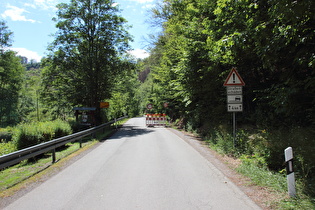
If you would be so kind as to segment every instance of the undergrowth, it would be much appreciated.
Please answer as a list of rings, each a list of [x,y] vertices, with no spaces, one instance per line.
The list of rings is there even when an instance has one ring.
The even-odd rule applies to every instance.
[[[278,202],[276,199],[272,205],[279,209],[315,209],[314,187],[313,176],[313,165],[310,159],[314,153],[306,155],[305,151],[300,152],[304,147],[306,151],[314,147],[308,147],[305,145],[299,145],[293,142],[293,139],[299,137],[298,142],[302,142],[300,138],[310,138],[309,134],[307,131],[300,129],[294,129],[294,136],[291,131],[281,136],[281,132],[269,132],[265,130],[239,130],[235,140],[226,130],[219,128],[212,131],[210,135],[207,138],[207,142],[211,148],[222,154],[232,156],[241,160],[241,164],[236,170],[240,173],[250,178],[252,183],[259,186],[265,187],[279,194],[281,198]],[[291,145],[295,150],[295,159],[296,189],[297,193],[296,197],[290,198],[287,194],[287,183],[283,152],[286,147]],[[279,140],[279,138],[287,138],[288,143],[286,144]]]

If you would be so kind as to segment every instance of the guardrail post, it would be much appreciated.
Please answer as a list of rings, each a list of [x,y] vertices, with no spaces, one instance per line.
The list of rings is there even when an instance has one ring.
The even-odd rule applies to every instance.
[[[52,151],[52,163],[55,163],[56,161],[56,151],[55,147]]]
[[[80,148],[82,148],[82,138],[80,138],[79,141]]]

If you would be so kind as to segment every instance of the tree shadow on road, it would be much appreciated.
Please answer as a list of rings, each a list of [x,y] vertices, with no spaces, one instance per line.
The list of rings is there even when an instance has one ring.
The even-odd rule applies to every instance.
[[[106,139],[106,141],[116,140],[119,139],[127,137],[134,137],[147,134],[155,131],[154,130],[145,127],[135,126],[128,125],[124,125],[122,128],[118,129],[118,131],[113,134],[110,138]]]

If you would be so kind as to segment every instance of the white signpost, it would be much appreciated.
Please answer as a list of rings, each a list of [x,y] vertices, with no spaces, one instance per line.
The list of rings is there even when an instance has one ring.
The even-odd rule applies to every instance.
[[[242,97],[243,99],[242,95],[227,95],[227,103],[230,104],[242,103]]]
[[[295,183],[295,178],[293,166],[293,152],[292,147],[289,147],[284,150],[285,155],[285,159],[287,175],[287,181],[288,193],[291,197],[295,197],[296,196]]]
[[[227,109],[228,107],[228,112],[242,112],[243,110],[243,105],[241,104],[228,104]]]
[[[227,95],[233,95],[242,94],[242,86],[226,86],[227,90]]]
[[[236,135],[236,118],[235,113],[238,112],[242,112],[243,110],[243,102],[242,87],[245,86],[245,83],[235,68],[232,68],[232,69],[223,85],[227,88],[227,111],[233,113],[233,139],[234,145],[235,147]]]

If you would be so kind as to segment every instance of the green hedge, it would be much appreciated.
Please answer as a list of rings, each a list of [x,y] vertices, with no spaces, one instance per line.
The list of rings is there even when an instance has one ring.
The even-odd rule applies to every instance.
[[[8,142],[12,140],[12,128],[10,127],[6,127],[8,128],[0,128],[0,140],[3,142]]]
[[[6,142],[2,140],[0,140],[0,156],[11,153],[15,151],[16,151],[16,144],[15,146],[14,142],[10,141],[11,142]]]
[[[39,122],[28,124],[23,124],[18,126],[15,130],[12,138],[18,150],[26,148],[38,144],[49,141],[53,139],[68,135],[72,133],[71,126],[66,122],[59,120],[54,120],[56,121],[43,122]]]

